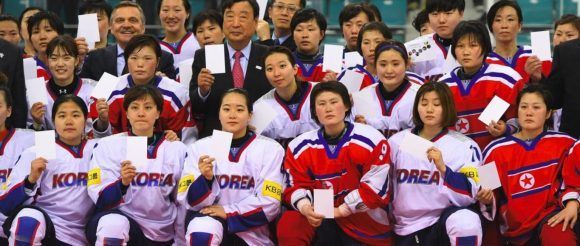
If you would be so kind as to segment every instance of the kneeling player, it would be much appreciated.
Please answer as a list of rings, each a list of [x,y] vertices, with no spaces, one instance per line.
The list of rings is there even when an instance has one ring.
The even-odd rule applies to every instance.
[[[277,228],[278,239],[281,245],[306,245],[323,242],[330,245],[350,245],[355,244],[390,245],[392,238],[387,213],[387,207],[390,195],[388,180],[390,164],[388,143],[382,134],[370,126],[346,122],[345,118],[349,115],[352,107],[346,87],[337,81],[317,84],[311,94],[311,112],[317,122],[323,126],[319,129],[307,132],[292,140],[287,149],[283,168],[288,173],[287,182],[288,187],[283,194],[284,202],[293,209],[284,212]],[[333,189],[334,197],[334,220],[323,220],[323,216],[314,212],[312,189]]]
[[[179,202],[190,210],[186,220],[186,239],[189,245],[230,245],[238,243],[250,245],[273,245],[270,236],[268,223],[273,222],[280,210],[281,188],[282,175],[280,168],[284,154],[283,149],[278,143],[271,139],[257,135],[248,129],[248,124],[252,114],[252,105],[247,93],[240,89],[231,89],[223,95],[219,113],[222,129],[233,134],[228,160],[224,162],[215,161],[215,156],[208,156],[214,147],[212,137],[208,137],[198,141],[193,146],[192,159],[199,160],[198,165],[186,165],[183,177],[180,182],[178,197]]]
[[[174,228],[177,212],[175,201],[176,185],[180,178],[181,171],[187,157],[185,144],[177,141],[173,142],[166,139],[163,132],[155,132],[155,123],[160,117],[163,106],[163,97],[158,89],[150,85],[139,85],[130,88],[124,97],[123,106],[130,124],[129,132],[108,137],[101,140],[94,152],[89,175],[88,193],[96,204],[98,212],[89,222],[87,232],[87,238],[91,244],[102,245],[169,245],[173,243],[176,232]],[[127,136],[140,136],[147,137],[147,163],[132,163],[125,158],[128,150],[127,145]]]
[[[481,222],[478,215],[466,207],[474,203],[478,187],[474,180],[468,177],[467,173],[476,174],[475,167],[480,165],[481,157],[479,148],[474,141],[455,131],[447,129],[454,125],[457,117],[451,92],[445,83],[426,83],[418,91],[413,106],[413,120],[416,127],[396,134],[388,140],[391,147],[391,157],[395,171],[393,209],[395,220],[396,245],[434,244],[439,245],[481,245],[482,233]],[[407,134],[415,134],[425,139],[433,142],[434,146],[425,153],[426,158],[420,159],[404,151],[400,147]]]
[[[37,157],[33,148],[24,151],[8,179],[6,193],[0,196],[0,211],[4,214],[12,214],[4,224],[4,231],[9,237],[9,245],[86,245],[85,226],[94,205],[87,193],[86,189],[90,158],[96,141],[83,139],[88,111],[82,98],[72,95],[60,96],[54,103],[52,110],[52,118],[57,132],[56,147],[56,158],[48,160],[42,157]],[[31,205],[21,206],[27,203],[31,198],[35,198]]]

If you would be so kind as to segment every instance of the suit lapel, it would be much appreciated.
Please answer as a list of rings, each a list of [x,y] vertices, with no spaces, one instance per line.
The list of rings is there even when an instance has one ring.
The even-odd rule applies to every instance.
[[[227,83],[226,88],[233,88],[234,86],[233,81],[233,77],[231,69],[230,60],[230,56],[228,48],[227,43],[224,43],[224,47],[225,51],[224,50],[225,58],[225,68],[226,73],[224,75],[225,80],[228,84]]]
[[[117,45],[113,45],[115,46],[110,46],[106,48],[106,59],[104,60],[105,64],[104,63],[105,68],[105,72],[109,73],[113,75],[117,76],[117,67],[116,69],[117,63]],[[114,61],[115,62],[110,62],[110,61]]]
[[[251,83],[256,83],[256,75],[262,71],[257,68],[257,65],[258,66],[262,67],[257,63],[260,61],[256,61],[255,57],[257,57],[256,53],[258,52],[256,47],[254,43],[252,41],[251,46],[250,56],[248,59],[248,65],[246,71],[246,75],[244,78],[244,88],[248,90],[248,85]]]

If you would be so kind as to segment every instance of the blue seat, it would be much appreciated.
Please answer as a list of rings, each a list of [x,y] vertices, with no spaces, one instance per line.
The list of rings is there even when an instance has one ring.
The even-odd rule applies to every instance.
[[[524,25],[546,25],[551,26],[553,22],[554,18],[553,13],[554,3],[553,1],[539,0],[529,0],[521,1],[521,0],[517,2],[519,3],[523,12]]]
[[[405,26],[407,17],[407,0],[372,0],[369,2],[378,7],[384,22],[386,24],[390,27],[397,27],[401,28]]]

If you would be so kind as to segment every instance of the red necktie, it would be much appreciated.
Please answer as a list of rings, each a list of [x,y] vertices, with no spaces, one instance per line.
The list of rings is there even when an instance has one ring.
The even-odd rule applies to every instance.
[[[234,60],[234,65],[232,71],[233,79],[234,83],[234,87],[239,88],[243,88],[244,82],[244,76],[240,61],[240,59],[243,55],[243,53],[239,51],[236,51],[234,55],[235,61]]]

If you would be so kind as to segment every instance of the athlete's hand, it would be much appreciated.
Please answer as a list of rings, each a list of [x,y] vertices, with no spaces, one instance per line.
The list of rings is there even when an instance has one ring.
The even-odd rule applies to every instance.
[[[493,200],[493,191],[490,189],[488,189],[480,188],[476,195],[476,200],[486,205],[488,205],[492,204]]]
[[[355,121],[356,123],[367,124],[367,122],[364,116],[362,115],[356,115],[355,117]]]
[[[135,166],[132,165],[131,161],[126,160],[126,161],[121,162],[121,180],[123,185],[128,186],[129,186],[131,182],[136,175],[136,170]]]
[[[35,123],[40,124],[42,124],[44,118],[46,113],[46,105],[40,102],[37,102],[33,104],[30,110],[31,115]]]
[[[311,204],[309,203],[305,205],[303,205],[300,209],[300,213],[306,217],[310,225],[314,227],[319,227],[321,224],[324,218],[324,216],[320,214],[315,213],[313,208]]]
[[[489,133],[494,137],[498,137],[502,135],[506,132],[507,127],[504,121],[500,120],[496,123],[495,121],[491,121],[491,123],[486,127]]]
[[[542,76],[542,61],[536,56],[530,56],[527,60],[524,66],[525,72],[530,75],[530,78],[532,82],[537,82],[541,80]]]
[[[216,160],[213,158],[207,155],[202,155],[199,159],[198,167],[201,173],[204,177],[206,180],[210,181],[212,180],[214,175],[213,170],[213,166],[212,162]]]
[[[217,217],[225,220],[226,218],[227,220],[227,215],[223,207],[219,205],[214,205],[203,208],[204,209],[200,210],[200,213],[214,217]]]
[[[206,96],[209,92],[216,78],[212,75],[210,70],[206,68],[201,68],[199,75],[198,73],[197,83],[202,95]]]
[[[328,71],[325,71],[326,73],[321,82],[335,81],[337,79],[338,75],[339,74],[330,70],[326,70]]]
[[[440,173],[440,175],[443,177],[445,175],[446,167],[442,157],[442,152],[438,149],[436,147],[432,147],[428,149],[427,153],[427,157],[429,161],[433,161],[433,162]]]
[[[566,203],[566,207],[558,213],[552,217],[547,222],[549,226],[553,227],[562,222],[563,222],[562,229],[562,231],[565,231],[569,224],[570,229],[573,230],[575,225],[578,218],[578,214],[579,202],[576,200],[571,200]]]
[[[263,20],[259,20],[256,26],[256,34],[261,42],[268,39],[271,38],[270,29],[269,23]]]
[[[165,137],[168,141],[172,142],[176,141],[180,141],[180,139],[176,133],[174,131],[170,130],[166,130],[165,133]]]
[[[29,175],[28,176],[28,181],[33,184],[35,184],[38,180],[42,174],[45,169],[48,162],[47,160],[41,157],[34,159],[31,163],[31,170]]]

